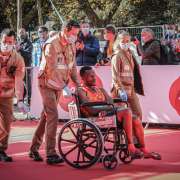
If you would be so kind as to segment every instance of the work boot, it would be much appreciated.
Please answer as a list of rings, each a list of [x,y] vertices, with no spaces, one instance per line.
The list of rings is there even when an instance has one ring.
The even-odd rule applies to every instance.
[[[35,161],[43,161],[43,159],[40,155],[38,151],[30,151],[29,156],[31,158]]]
[[[52,156],[47,156],[46,163],[47,161],[47,164],[53,165],[54,164],[63,163],[64,161],[60,156],[56,155],[50,155]]]
[[[8,162],[12,162],[13,161],[12,157],[8,156],[4,151],[0,151],[0,161]]]

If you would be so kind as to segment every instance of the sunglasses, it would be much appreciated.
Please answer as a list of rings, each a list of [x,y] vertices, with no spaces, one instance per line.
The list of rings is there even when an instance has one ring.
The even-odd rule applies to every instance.
[[[47,31],[38,31],[38,33],[42,33]]]

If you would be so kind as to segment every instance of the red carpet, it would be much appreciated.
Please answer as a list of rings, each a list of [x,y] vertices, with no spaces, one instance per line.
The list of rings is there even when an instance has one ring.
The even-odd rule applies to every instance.
[[[145,179],[158,179],[179,180],[180,178],[180,131],[168,130],[162,130],[160,134],[155,133],[151,132],[146,135],[146,139],[147,145],[150,150],[159,152],[162,156],[163,159],[161,161],[149,160],[137,160],[132,163],[127,165],[121,164],[116,169],[111,171],[105,170],[102,164],[98,163],[92,167],[88,169],[84,170],[80,170],[74,169],[70,167],[65,163],[60,165],[54,166],[50,166],[43,162],[34,162],[27,157],[27,153],[30,143],[14,143],[9,146],[8,153],[14,157],[14,163],[6,163],[0,162],[0,180],[58,180],[105,180],[130,179],[135,180],[140,179],[144,180]],[[42,148],[41,153],[44,157],[44,151]]]

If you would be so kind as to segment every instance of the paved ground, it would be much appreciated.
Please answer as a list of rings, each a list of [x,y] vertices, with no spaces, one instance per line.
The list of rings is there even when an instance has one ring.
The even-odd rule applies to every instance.
[[[37,122],[33,121],[25,120],[27,121],[20,121],[12,123],[12,129],[10,139],[10,143],[8,151],[14,158],[14,163],[6,163],[0,162],[0,180],[8,180],[12,179],[17,180],[51,180],[49,179],[58,180],[70,179],[77,180],[119,180],[117,179],[126,180],[139,180],[137,179],[145,180],[143,179],[152,180],[180,180],[180,146],[179,142],[180,135],[180,131],[176,130],[160,129],[149,129],[145,130],[146,138],[147,145],[151,150],[156,151],[161,153],[163,158],[161,161],[149,160],[136,160],[131,164],[125,165],[121,163],[116,169],[112,171],[108,171],[104,169],[101,163],[98,163],[92,167],[88,169],[84,170],[77,170],[70,167],[65,163],[60,165],[54,166],[50,166],[43,162],[38,163],[33,161],[29,159],[27,155],[32,137],[34,131],[37,124]],[[45,157],[44,144],[39,152]],[[59,124],[59,128],[61,127]]]

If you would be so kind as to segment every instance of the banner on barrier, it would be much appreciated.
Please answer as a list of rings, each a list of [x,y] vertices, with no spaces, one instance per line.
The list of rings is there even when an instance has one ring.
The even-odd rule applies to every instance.
[[[180,66],[141,66],[141,70],[143,81],[145,92],[145,96],[139,96],[142,109],[143,113],[143,122],[161,123],[176,124],[180,124]],[[36,117],[40,117],[40,114],[42,110],[42,101],[41,96],[39,92],[37,78],[38,68],[34,68],[33,71],[32,92],[31,105],[31,115]],[[96,80],[97,78],[97,85],[106,89],[108,93],[110,93],[111,83],[111,72],[110,67],[102,66],[94,69],[97,75]],[[73,100],[70,98],[66,98],[61,95],[60,100],[58,105],[59,117],[61,119],[69,119],[68,108],[68,104]],[[72,89],[73,83],[70,81],[69,85]]]

